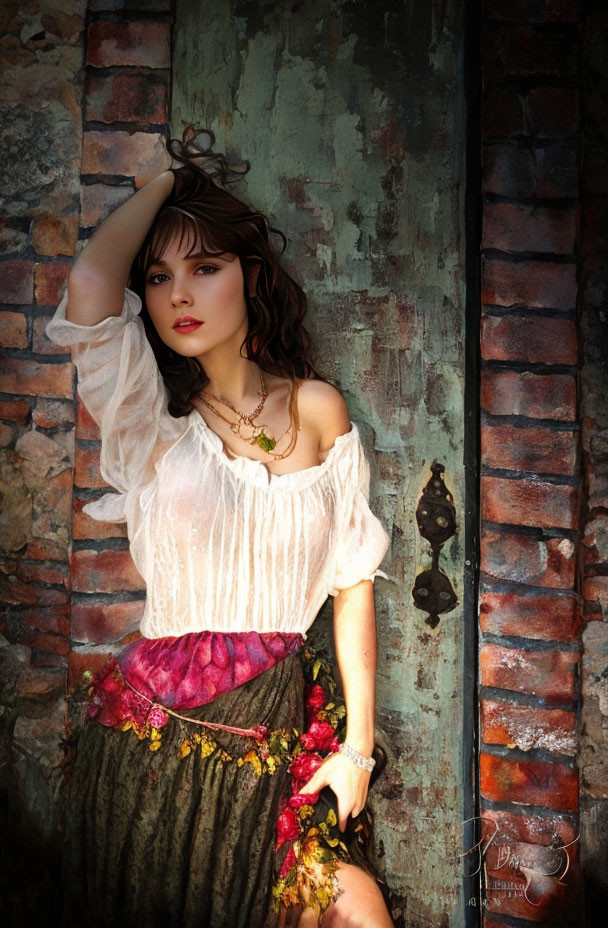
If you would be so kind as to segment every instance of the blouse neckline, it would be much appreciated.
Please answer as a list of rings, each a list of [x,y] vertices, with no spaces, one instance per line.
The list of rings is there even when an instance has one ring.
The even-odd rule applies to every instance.
[[[208,446],[222,465],[229,469],[240,479],[253,485],[270,488],[299,489],[314,483],[327,472],[342,449],[358,437],[357,425],[351,421],[350,431],[337,436],[324,461],[317,465],[282,474],[271,474],[263,462],[239,455],[231,459],[226,453],[222,440],[208,424],[198,410],[194,408],[189,415],[191,425],[195,426],[204,437]]]

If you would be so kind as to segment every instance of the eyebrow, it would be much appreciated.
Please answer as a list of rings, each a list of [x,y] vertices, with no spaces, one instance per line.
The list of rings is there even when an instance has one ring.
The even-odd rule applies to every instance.
[[[221,257],[223,255],[210,255],[200,252],[198,252],[188,256],[183,260],[190,260],[188,261],[198,260],[202,258],[206,258],[210,260],[214,260],[218,259],[229,260]],[[149,267],[155,266],[168,267],[167,262],[161,259],[155,260],[150,263]]]

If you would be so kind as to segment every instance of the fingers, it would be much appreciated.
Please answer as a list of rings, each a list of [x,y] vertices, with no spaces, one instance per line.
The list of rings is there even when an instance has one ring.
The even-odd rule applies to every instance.
[[[303,787],[299,789],[300,794],[306,794],[320,792],[320,790],[328,784],[328,778],[321,773],[321,768],[312,775],[312,776]]]
[[[337,797],[338,825],[338,829],[342,832],[345,830],[348,817],[351,810],[346,808],[346,804],[341,799],[339,795]]]
[[[356,817],[364,808],[368,790],[368,779],[354,777],[344,778],[341,771],[336,769],[336,764],[333,758],[328,758],[299,790],[300,795],[318,794],[325,787],[329,785],[336,797],[338,827],[341,832],[345,831],[349,815]]]

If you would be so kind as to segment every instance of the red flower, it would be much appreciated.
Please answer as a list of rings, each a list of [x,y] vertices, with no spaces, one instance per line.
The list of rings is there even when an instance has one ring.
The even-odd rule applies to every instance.
[[[329,748],[336,735],[335,731],[331,725],[327,722],[313,721],[310,726],[307,732],[301,735],[300,742],[306,750],[323,750]]]
[[[306,705],[309,711],[312,713],[316,712],[324,706],[327,700],[327,696],[324,690],[319,684],[315,684],[310,690],[306,701]]]
[[[290,771],[292,776],[295,780],[299,780],[303,782],[307,782],[321,765],[323,761],[319,754],[305,752],[301,752],[292,762],[290,766]]]
[[[304,794],[296,794],[292,796],[289,801],[291,807],[295,809],[307,805],[314,805],[318,801],[319,793]]]
[[[150,725],[158,730],[167,724],[169,720],[169,715],[158,706],[154,706],[148,714],[148,721]]]
[[[297,859],[293,847],[290,847],[284,861],[279,873],[279,877],[284,877],[289,871],[297,862]]]
[[[281,814],[277,821],[277,850],[285,841],[294,840],[299,837],[300,831],[298,820],[295,812],[291,807],[287,807]]]
[[[314,736],[304,733],[300,737],[300,742],[305,751],[313,751],[316,747]]]
[[[103,693],[117,693],[121,688],[121,683],[116,679],[114,675],[107,675],[94,689]]]

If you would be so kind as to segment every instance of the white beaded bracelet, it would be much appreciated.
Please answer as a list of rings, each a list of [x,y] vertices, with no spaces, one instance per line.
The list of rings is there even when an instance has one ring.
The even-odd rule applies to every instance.
[[[372,771],[376,762],[374,758],[366,758],[346,743],[341,743],[338,751],[346,756],[358,767],[368,771]]]

